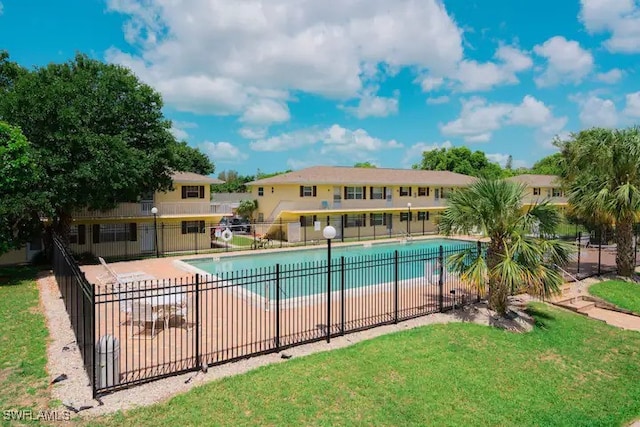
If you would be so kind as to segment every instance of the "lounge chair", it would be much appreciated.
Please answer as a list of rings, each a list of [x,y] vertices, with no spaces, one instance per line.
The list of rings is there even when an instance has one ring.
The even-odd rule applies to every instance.
[[[124,290],[122,288],[126,283],[137,282],[156,279],[155,277],[140,271],[128,273],[116,273],[106,262],[102,257],[98,257],[99,261],[105,269],[106,273],[98,276],[98,280],[105,286],[112,286],[118,288],[117,290]]]

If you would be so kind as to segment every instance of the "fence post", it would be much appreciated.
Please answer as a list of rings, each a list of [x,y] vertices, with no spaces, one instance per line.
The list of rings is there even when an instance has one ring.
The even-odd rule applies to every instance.
[[[577,234],[577,243],[578,249],[577,264],[576,277],[580,272],[580,268],[581,248],[581,241],[582,233],[580,230]]]
[[[161,239],[162,237],[161,246],[161,251],[162,255],[164,255],[165,249],[165,233],[164,228],[165,230],[165,226],[164,221],[161,225]]]
[[[479,259],[482,255],[482,244],[480,240],[478,240],[477,243],[477,255]],[[481,298],[480,290],[480,286],[478,286],[477,293],[477,302],[480,302]]]
[[[200,327],[201,329],[200,320],[200,306],[199,302],[200,292],[200,274],[196,274],[195,277],[195,347],[196,367],[202,367],[201,364],[200,333]]]
[[[601,259],[602,239],[602,229],[600,229],[599,232],[599,237],[598,242],[599,240],[598,247],[598,276],[602,275],[601,274]]]
[[[345,335],[345,257],[341,255],[341,335]]]
[[[637,228],[638,224],[635,224],[634,229],[634,266],[638,265],[637,264],[637,259],[638,239]]]
[[[444,303],[443,299],[444,289],[444,252],[443,247],[441,244],[439,247],[438,263],[439,275],[439,301],[440,311],[443,312],[444,310]]]
[[[91,299],[91,326],[92,338],[90,339],[91,345],[91,354],[90,358],[91,362],[90,367],[92,374],[91,373],[92,397],[95,399],[97,395],[96,374],[96,361],[95,352],[96,336],[98,332],[96,329],[96,307],[95,290],[95,286],[92,286]]]
[[[283,238],[284,236],[282,224],[282,217],[280,217],[279,220],[279,229],[280,231],[279,236],[279,240],[280,242],[279,247],[282,248],[283,246]]]
[[[394,252],[394,323],[397,324],[398,322],[398,298],[399,276],[399,254],[397,249]]]
[[[276,325],[275,329],[276,333],[275,342],[276,352],[280,352],[280,265],[279,262],[276,266],[276,320],[275,318]]]

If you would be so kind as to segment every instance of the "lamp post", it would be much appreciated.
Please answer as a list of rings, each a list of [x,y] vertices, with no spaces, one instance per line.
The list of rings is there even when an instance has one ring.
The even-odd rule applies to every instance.
[[[329,225],[323,229],[323,236],[327,241],[327,325],[326,338],[328,344],[330,340],[331,310],[331,241],[336,235],[336,230],[333,226]]]
[[[157,220],[158,208],[154,206],[151,210],[152,215],[153,213],[154,219],[154,244],[156,253],[156,257],[159,258],[158,236],[157,233]]]
[[[408,210],[407,227],[407,237],[409,237],[411,233],[410,232],[411,213],[411,202],[408,202],[407,205]]]

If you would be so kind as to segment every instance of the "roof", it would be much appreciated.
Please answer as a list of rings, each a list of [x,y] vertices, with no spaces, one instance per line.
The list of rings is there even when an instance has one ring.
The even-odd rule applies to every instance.
[[[246,185],[302,184],[351,184],[410,185],[421,184],[451,186],[467,186],[474,182],[477,178],[461,174],[445,171],[436,171],[405,169],[366,168],[325,166],[315,166],[251,182]]]
[[[507,180],[524,184],[529,187],[558,187],[561,185],[559,177],[554,175],[545,175],[527,174],[523,174],[507,178]]]
[[[171,175],[173,182],[188,183],[200,183],[219,184],[224,183],[224,181],[211,177],[190,172],[175,172]]]

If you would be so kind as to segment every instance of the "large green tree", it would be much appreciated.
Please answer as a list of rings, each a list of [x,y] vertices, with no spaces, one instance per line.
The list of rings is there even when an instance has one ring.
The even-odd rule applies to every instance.
[[[135,200],[143,192],[169,189],[171,185],[171,172],[176,169],[176,153],[189,151],[178,146],[170,131],[170,122],[163,117],[161,96],[149,86],[140,82],[131,71],[118,65],[106,64],[78,53],[73,60],[60,64],[52,64],[28,71],[9,61],[5,52],[0,58],[0,83],[0,118],[20,127],[35,151],[44,171],[47,192],[53,212],[52,217],[54,228],[65,236],[74,210],[85,208],[96,209],[110,209],[119,202]]]
[[[445,171],[449,171],[472,176],[491,179],[495,179],[503,177],[503,171],[499,164],[490,161],[482,151],[477,151],[473,152],[467,147],[460,147],[435,149],[423,152],[421,163],[413,165],[414,169]]]
[[[40,227],[40,216],[49,214],[48,205],[48,198],[44,189],[45,185],[45,178],[44,173],[37,160],[36,152],[19,129],[0,121],[0,255],[12,249],[16,249],[22,246],[33,237]]]
[[[573,247],[565,242],[544,238],[553,234],[562,217],[555,207],[545,202],[528,207],[523,206],[524,185],[502,180],[486,180],[482,179],[468,187],[452,193],[448,200],[448,206],[440,217],[439,228],[444,235],[467,234],[473,231],[480,231],[489,241],[485,256],[476,256],[474,247],[450,257],[451,268],[460,275],[462,279],[474,285],[482,292],[488,287],[489,307],[502,315],[506,312],[510,290],[525,291],[536,296],[547,297],[558,292],[564,280],[556,267],[565,265],[569,260]]]
[[[214,165],[206,154],[202,153],[199,149],[189,146],[186,141],[172,143],[174,160],[172,167],[178,171],[185,171],[197,173],[203,175],[210,175],[216,170]]]
[[[585,218],[599,217],[599,219],[608,218],[615,223],[617,249],[616,254],[617,274],[628,277],[633,275],[635,268],[633,242],[633,225],[640,211],[640,130],[637,126],[625,129],[616,129],[593,128],[572,134],[567,141],[557,141],[566,163],[566,168],[563,172],[563,180],[568,191],[569,203],[576,215]]]
[[[224,181],[224,183],[211,185],[212,193],[243,193],[247,192],[246,183],[253,181],[254,177],[252,176],[246,176],[240,175],[236,170],[226,170],[218,173],[218,179]]]
[[[534,174],[551,175],[561,176],[564,173],[565,165],[563,154],[559,152],[545,157],[536,162],[531,169],[530,173]]]

